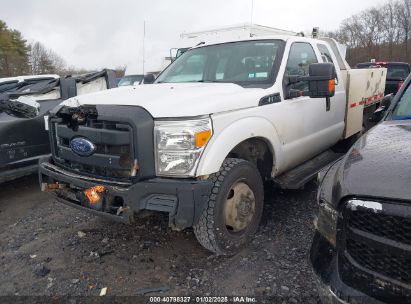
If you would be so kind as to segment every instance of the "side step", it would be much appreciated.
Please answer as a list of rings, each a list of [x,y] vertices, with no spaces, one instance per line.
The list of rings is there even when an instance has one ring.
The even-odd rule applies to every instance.
[[[346,154],[342,153],[336,153],[330,150],[328,150],[310,160],[287,172],[273,179],[274,183],[278,186],[283,189],[300,189],[308,182],[314,178],[321,170],[330,165],[334,162]]]

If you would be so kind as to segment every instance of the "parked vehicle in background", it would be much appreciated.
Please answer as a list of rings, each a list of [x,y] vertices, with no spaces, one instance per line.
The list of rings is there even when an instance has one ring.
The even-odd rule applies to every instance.
[[[311,250],[311,261],[319,282],[322,299],[336,300],[332,303],[351,303],[349,299],[361,299],[361,303],[374,303],[373,298],[388,303],[410,303],[411,293],[411,173],[409,165],[411,150],[411,77],[409,77],[393,101],[391,107],[384,105],[373,115],[372,120],[379,121],[384,117],[383,121],[359,139],[344,158],[337,162],[319,177],[320,187],[318,194],[319,211],[316,223],[316,231]]]
[[[410,73],[411,72],[411,68],[410,64],[402,62],[369,62],[365,63],[360,63],[355,66],[360,69],[374,67],[383,67],[387,68],[387,75],[385,91],[385,95],[393,94],[395,95],[399,90]]]
[[[341,155],[330,150],[336,144],[352,141],[363,129],[363,122],[383,97],[387,69],[351,70],[342,56],[338,45],[334,39],[309,39],[295,35],[254,37],[214,44],[205,43],[187,50],[156,78],[154,84],[114,90],[76,98],[75,105],[69,100],[53,110],[49,122],[53,156],[40,161],[40,181],[43,191],[53,191],[62,202],[114,219],[128,222],[143,211],[168,212],[170,226],[178,231],[193,226],[196,237],[204,247],[219,254],[233,254],[249,243],[259,226],[264,202],[264,180],[272,180],[280,187],[287,189],[298,189],[315,176],[317,172]]]
[[[45,118],[49,110],[68,98],[115,87],[113,71],[106,70],[104,71],[81,76],[57,78],[53,76],[29,77],[19,77],[0,83],[0,88],[3,84],[3,91],[0,95],[0,183],[33,173],[37,171],[39,158],[50,154],[49,134],[45,129]],[[7,90],[5,84],[9,85]]]
[[[144,77],[144,75],[125,75],[118,83],[118,87],[127,86],[139,85],[142,84]]]

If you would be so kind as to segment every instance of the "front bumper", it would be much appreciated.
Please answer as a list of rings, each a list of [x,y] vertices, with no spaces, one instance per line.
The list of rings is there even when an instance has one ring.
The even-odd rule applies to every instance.
[[[47,191],[55,193],[58,201],[80,209],[116,220],[127,222],[133,221],[134,215],[145,210],[152,211],[166,212],[169,216],[169,223],[172,228],[180,230],[193,226],[197,223],[205,207],[212,187],[212,183],[208,181],[184,180],[156,178],[131,184],[114,182],[87,177],[67,171],[53,164],[52,158],[48,157],[40,160],[39,165],[39,180],[43,191]],[[93,187],[98,186],[105,186],[104,198],[105,202],[103,208],[96,210],[76,198],[77,194]]]
[[[362,304],[366,303],[377,304],[383,303],[349,286],[342,281],[338,269],[338,256],[334,247],[332,247],[328,241],[316,230],[310,253],[310,257],[317,283],[317,285],[321,300],[324,303],[343,303]]]

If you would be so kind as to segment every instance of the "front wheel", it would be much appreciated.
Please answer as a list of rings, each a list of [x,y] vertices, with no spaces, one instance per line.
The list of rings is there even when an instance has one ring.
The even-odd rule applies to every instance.
[[[264,196],[263,182],[260,174],[256,167],[251,163],[245,160],[229,158],[225,160],[220,170],[209,178],[214,184],[206,206],[198,222],[194,227],[194,232],[201,245],[212,252],[222,255],[231,255],[236,253],[248,244],[258,229],[263,210]]]

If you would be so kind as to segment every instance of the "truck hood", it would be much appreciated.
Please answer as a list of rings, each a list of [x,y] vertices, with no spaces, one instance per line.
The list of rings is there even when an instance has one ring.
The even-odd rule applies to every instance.
[[[411,168],[410,164],[411,154],[411,122],[407,121],[386,121],[376,126],[360,139],[352,148],[341,165],[340,170],[340,178],[339,182],[342,192],[340,196],[360,196],[393,199],[411,201]]]
[[[256,88],[244,88],[238,85],[229,83],[187,83],[175,84],[159,84],[145,85],[125,87],[74,97],[65,101],[63,105],[73,107],[77,107],[81,105],[90,105],[111,104],[133,106],[140,106],[144,108],[155,118],[180,117],[188,117],[206,115],[257,106],[261,98],[267,94],[264,89]]]

